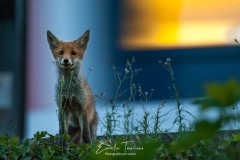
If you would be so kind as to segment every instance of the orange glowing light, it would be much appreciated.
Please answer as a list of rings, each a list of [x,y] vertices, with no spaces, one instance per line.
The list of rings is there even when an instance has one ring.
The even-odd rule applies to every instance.
[[[120,42],[121,46],[126,49],[142,49],[155,48],[178,47],[204,46],[229,45],[233,45],[235,37],[236,38],[240,39],[240,0],[227,0],[229,1],[221,0],[171,0],[130,0],[132,1],[125,0],[124,2],[121,31],[122,31]]]

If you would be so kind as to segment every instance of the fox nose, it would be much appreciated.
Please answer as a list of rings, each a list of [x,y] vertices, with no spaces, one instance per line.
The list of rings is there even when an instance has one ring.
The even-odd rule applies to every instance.
[[[69,63],[69,59],[64,59],[63,62],[64,64],[68,64]]]

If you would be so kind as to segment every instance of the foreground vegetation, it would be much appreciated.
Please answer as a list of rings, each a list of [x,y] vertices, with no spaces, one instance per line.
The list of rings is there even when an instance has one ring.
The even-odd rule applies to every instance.
[[[163,159],[167,160],[174,159],[207,159],[232,160],[240,159],[240,132],[237,130],[230,132],[219,132],[220,129],[229,124],[234,124],[237,129],[240,125],[240,116],[237,103],[240,101],[240,85],[237,81],[233,80],[220,84],[213,83],[205,86],[206,94],[205,98],[199,98],[192,101],[196,104],[198,104],[201,112],[214,109],[217,113],[218,117],[210,120],[206,119],[195,119],[194,123],[189,123],[184,114],[191,114],[183,107],[175,80],[174,73],[171,64],[171,59],[168,58],[164,61],[159,61],[160,65],[169,72],[172,82],[172,89],[176,104],[175,110],[176,116],[174,123],[178,128],[177,133],[167,133],[161,129],[161,126],[166,120],[168,113],[162,114],[162,108],[165,104],[164,100],[151,114],[147,107],[147,103],[155,90],[144,91],[140,85],[136,85],[134,79],[142,70],[134,68],[135,59],[127,60],[124,70],[120,73],[114,65],[113,69],[116,87],[116,93],[114,98],[107,102],[103,103],[106,110],[105,116],[101,121],[103,126],[102,131],[104,135],[90,145],[84,144],[80,146],[70,143],[59,145],[59,138],[69,141],[69,136],[65,135],[59,136],[50,134],[45,131],[36,133],[33,138],[29,139],[19,140],[19,138],[9,134],[2,135],[0,138],[0,159],[26,159],[52,159],[56,160],[69,159],[102,159],[106,160],[111,159],[152,159],[157,160]],[[144,114],[141,118],[136,121],[134,107],[137,97],[139,98],[141,103]],[[102,93],[97,96],[97,101],[103,101],[104,93]],[[119,136],[115,136],[116,131],[120,131],[123,135]],[[121,117],[123,121],[119,121]]]

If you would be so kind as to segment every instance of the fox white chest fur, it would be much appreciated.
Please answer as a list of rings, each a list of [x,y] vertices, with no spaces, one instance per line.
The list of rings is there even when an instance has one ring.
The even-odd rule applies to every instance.
[[[56,90],[56,99],[58,107],[59,127],[59,134],[68,133],[71,137],[71,141],[79,144],[83,142],[86,143],[91,143],[92,140],[96,139],[96,132],[98,119],[97,114],[95,108],[95,103],[93,94],[88,83],[83,74],[81,70],[81,63],[83,59],[84,53],[86,49],[89,38],[89,29],[81,37],[74,41],[70,42],[64,42],[58,39],[49,31],[47,32],[47,36],[51,51],[55,59],[55,63],[57,67],[58,74],[58,78]]]

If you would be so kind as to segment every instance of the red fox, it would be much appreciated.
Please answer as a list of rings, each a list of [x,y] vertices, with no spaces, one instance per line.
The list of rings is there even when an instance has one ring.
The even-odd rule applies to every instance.
[[[57,38],[49,31],[47,31],[47,39],[54,58],[55,58],[55,63],[57,67],[58,73],[58,80],[56,88],[56,99],[58,107],[59,131],[60,136],[65,133],[70,134],[70,141],[77,144],[86,143],[90,143],[96,139],[96,134],[98,119],[97,113],[95,109],[95,102],[93,94],[89,85],[83,74],[81,65],[90,35],[90,31],[88,29],[83,35],[76,40],[71,42],[66,42],[62,41]]]

